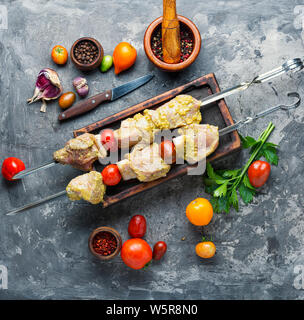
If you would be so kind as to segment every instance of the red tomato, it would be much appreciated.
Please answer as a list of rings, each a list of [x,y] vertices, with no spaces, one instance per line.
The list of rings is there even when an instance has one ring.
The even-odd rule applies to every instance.
[[[131,218],[131,219],[128,226],[128,231],[131,237],[134,238],[141,238],[145,235],[146,231],[146,220],[144,216],[140,215],[136,215]]]
[[[121,250],[121,257],[124,263],[131,268],[136,269],[142,269],[146,264],[152,260],[152,250],[148,243],[144,240],[139,238],[135,238],[125,241],[124,243]]]
[[[270,174],[271,168],[269,163],[265,161],[257,160],[259,161],[254,161],[250,166],[248,170],[248,174],[249,180],[252,186],[258,188],[264,185],[268,179]]]
[[[66,109],[68,108],[75,102],[76,96],[74,92],[67,92],[63,94],[59,97],[58,103],[61,109]]]
[[[166,252],[167,250],[167,246],[165,242],[163,241],[159,241],[154,245],[153,252],[153,259],[156,260],[160,260]]]
[[[169,140],[164,140],[160,145],[160,154],[163,159],[166,163],[171,164],[176,162],[176,152],[175,148],[174,143]]]
[[[116,164],[111,164],[107,166],[106,166],[101,173],[102,175],[104,184],[108,186],[112,186],[117,185],[120,181],[121,179],[121,175],[119,170]]]
[[[14,176],[15,175],[21,171],[25,170],[25,166],[23,162],[19,159],[14,157],[10,157],[5,159],[2,165],[2,174],[5,179],[12,181]]]
[[[56,64],[62,65],[66,63],[68,59],[68,53],[66,49],[62,46],[60,45],[56,45],[52,50],[51,56],[53,60]]]
[[[106,150],[111,150],[109,151],[114,152],[118,150],[118,145],[116,139],[114,135],[114,131],[111,129],[105,129],[100,132],[101,137],[101,142]]]

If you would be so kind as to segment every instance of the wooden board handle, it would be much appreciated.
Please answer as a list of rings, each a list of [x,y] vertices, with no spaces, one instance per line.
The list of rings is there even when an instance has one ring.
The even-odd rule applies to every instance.
[[[177,17],[176,8],[176,0],[163,0],[163,11],[162,34],[162,40],[163,58],[164,62],[169,63],[180,63],[180,51],[181,53],[180,44],[180,25]]]
[[[68,119],[87,112],[97,107],[101,103],[106,101],[110,101],[112,97],[112,90],[108,90],[104,92],[91,97],[90,98],[83,101],[79,102],[65,111],[59,114],[58,119],[61,121],[66,120]]]

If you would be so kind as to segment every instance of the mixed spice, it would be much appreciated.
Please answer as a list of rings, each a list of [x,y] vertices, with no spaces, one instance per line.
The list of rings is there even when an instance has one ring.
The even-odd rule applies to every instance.
[[[190,30],[185,25],[181,24],[180,40],[181,42],[181,51],[180,62],[182,62],[189,58],[193,50],[193,36]],[[162,33],[161,26],[155,30],[155,31],[151,38],[151,47],[154,54],[157,58],[163,61],[162,39]]]
[[[85,64],[89,64],[96,60],[96,59],[98,55],[98,49],[94,43],[90,41],[81,41],[75,46],[74,50],[74,54],[76,59],[79,63]]]
[[[93,248],[95,252],[104,256],[108,256],[114,253],[117,247],[117,241],[114,235],[109,232],[105,231],[101,231],[95,235],[92,242]]]

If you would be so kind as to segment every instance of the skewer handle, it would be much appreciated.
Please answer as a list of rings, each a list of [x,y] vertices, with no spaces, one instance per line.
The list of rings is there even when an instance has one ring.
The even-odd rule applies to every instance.
[[[292,72],[296,72],[302,70],[304,66],[302,59],[296,58],[287,61],[279,67],[272,70],[263,74],[254,77],[252,81],[240,83],[240,84],[224,90],[218,93],[216,93],[203,99],[202,100],[202,106],[204,106],[239,92],[245,90],[250,87],[254,84],[258,84],[269,81],[274,78],[285,73]]]
[[[297,98],[297,101],[290,105],[278,105],[267,109],[251,117],[248,117],[244,119],[239,121],[232,125],[219,130],[219,135],[221,136],[229,133],[240,128],[246,124],[251,122],[257,119],[265,116],[274,112],[278,110],[282,110],[287,111],[291,109],[297,108],[300,104],[301,102],[301,98],[298,92],[292,92],[287,94],[288,98],[289,97]]]

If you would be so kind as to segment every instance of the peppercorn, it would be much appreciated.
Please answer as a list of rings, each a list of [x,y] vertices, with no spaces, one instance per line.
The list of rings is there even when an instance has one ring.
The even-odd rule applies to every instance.
[[[180,62],[182,62],[189,58],[193,50],[193,37],[190,31],[187,27],[182,26],[180,34],[181,51],[180,58]],[[161,30],[161,26],[154,31],[154,32],[151,38],[151,47],[154,54],[157,58],[163,61],[162,41]]]
[[[74,54],[76,59],[79,63],[85,64],[89,64],[96,60],[98,56],[98,49],[94,43],[90,41],[81,41],[75,46],[74,50]]]

